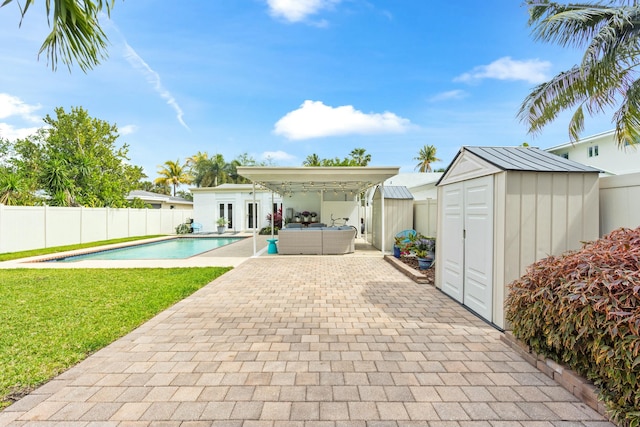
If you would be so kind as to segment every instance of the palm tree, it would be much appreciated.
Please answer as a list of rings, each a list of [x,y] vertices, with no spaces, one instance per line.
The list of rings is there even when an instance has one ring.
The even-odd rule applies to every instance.
[[[602,3],[561,4],[544,0],[527,0],[530,16],[529,23],[537,40],[556,43],[562,46],[586,48],[581,63],[557,75],[547,82],[539,85],[526,97],[518,113],[520,120],[527,124],[530,133],[539,133],[544,126],[555,120],[562,111],[575,108],[568,127],[570,139],[576,141],[584,128],[585,112],[591,115],[605,112],[612,108],[618,108],[614,115],[616,141],[620,147],[625,143],[635,143],[640,135],[640,85],[635,70],[640,39],[640,6],[637,1],[625,1]]]
[[[38,54],[45,52],[53,71],[57,69],[58,57],[69,69],[75,60],[80,68],[85,72],[95,67],[103,59],[107,57],[106,51],[108,40],[98,21],[99,14],[104,10],[108,16],[115,2],[111,0],[60,0],[52,2],[45,1],[47,19],[52,29],[45,39]],[[34,0],[24,0],[24,4],[18,4],[21,16],[20,25],[30,6],[39,2]],[[0,4],[0,8],[12,2],[14,0],[5,0]]]
[[[205,161],[209,159],[209,155],[206,151],[204,152],[199,151],[194,155],[186,158],[186,165],[190,167],[192,167],[196,165],[200,162]]]
[[[303,162],[303,166],[312,167],[322,166],[321,165],[321,161],[318,155],[314,153],[315,154],[308,155],[304,161]]]
[[[359,148],[355,148],[355,149],[351,151],[350,155],[351,157],[354,161],[357,166],[367,166],[368,164],[371,160],[371,155],[369,154],[365,154],[366,150],[367,149]]]
[[[432,145],[426,145],[421,148],[417,157],[414,157],[414,160],[418,160],[420,162],[416,165],[416,169],[419,169],[419,172],[432,172],[431,163],[437,162],[441,160],[436,157],[436,147]]]
[[[173,188],[173,196],[176,195],[177,186],[181,184],[189,184],[192,180],[191,174],[190,176],[185,165],[181,165],[178,158],[175,162],[170,160],[165,162],[163,165],[159,165],[157,172],[160,176],[154,180],[154,183],[159,184],[171,185]]]

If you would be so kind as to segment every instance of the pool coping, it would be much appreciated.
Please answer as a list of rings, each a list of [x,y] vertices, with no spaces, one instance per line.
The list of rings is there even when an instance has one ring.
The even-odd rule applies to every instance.
[[[40,268],[44,269],[53,268],[167,268],[219,266],[224,267],[236,267],[246,260],[254,256],[252,248],[252,244],[249,233],[188,235],[189,238],[222,237],[241,237],[245,240],[198,254],[188,258],[176,259],[130,260],[86,260],[66,263],[44,262],[54,259],[85,254],[104,250],[108,250],[148,243],[179,238],[179,235],[170,235],[128,242],[124,242],[69,251],[30,257],[0,262],[0,269],[31,268]],[[240,253],[227,254],[219,250],[227,247],[244,243],[245,250],[235,251]],[[259,256],[267,249],[265,240],[264,245],[261,244],[255,256]],[[211,256],[211,251],[219,251],[220,256]]]
[[[215,239],[230,238],[239,241],[248,238],[244,236],[216,235],[176,235],[174,236],[162,236],[166,238],[143,239],[134,241],[126,242],[122,245],[114,243],[114,247],[109,247],[112,245],[99,246],[88,248],[79,249],[80,253],[63,253],[47,254],[46,256],[52,255],[52,257],[27,262],[47,262],[88,255],[119,250],[132,247],[141,246],[167,241],[181,239]],[[222,247],[218,246],[183,258],[142,258],[130,259],[133,261],[143,261],[146,259],[165,260],[172,259],[178,259],[182,260],[192,258]],[[103,259],[105,261],[119,261],[114,259],[109,260]],[[77,260],[69,262],[79,262],[83,260]],[[228,244],[236,243],[235,241]]]

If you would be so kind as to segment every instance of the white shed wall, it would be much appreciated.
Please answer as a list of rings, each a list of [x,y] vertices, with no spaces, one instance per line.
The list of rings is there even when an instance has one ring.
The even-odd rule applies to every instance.
[[[558,255],[566,251],[580,248],[583,241],[598,239],[598,174],[563,173],[506,172],[496,176],[496,214],[504,208],[503,213],[496,215],[495,252],[494,323],[504,328],[504,301],[507,291],[506,286],[526,272],[526,268],[536,261],[551,255]],[[499,200],[502,193],[504,200]]]
[[[385,199],[384,202],[385,211],[384,215],[385,219],[385,235],[382,237],[382,201],[377,191],[373,201],[373,219],[372,242],[374,247],[381,250],[383,238],[385,251],[389,252],[393,250],[394,240],[395,235],[401,231],[409,229],[413,229],[413,205],[414,201],[411,199]]]

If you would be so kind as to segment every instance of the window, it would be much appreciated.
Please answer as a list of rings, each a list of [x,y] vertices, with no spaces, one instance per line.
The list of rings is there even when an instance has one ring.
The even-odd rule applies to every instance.
[[[588,147],[588,157],[593,157],[598,156],[598,146],[596,145],[594,146]]]
[[[569,153],[561,153],[560,155],[562,158],[569,159]]]

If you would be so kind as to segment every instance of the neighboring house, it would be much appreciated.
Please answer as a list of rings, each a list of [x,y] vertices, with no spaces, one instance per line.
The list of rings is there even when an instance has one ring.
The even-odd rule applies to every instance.
[[[415,200],[437,199],[437,189],[435,185],[442,175],[442,172],[430,172],[426,173],[401,173],[384,181],[384,186],[405,186],[412,194]]]
[[[247,232],[260,229],[268,225],[267,215],[272,212],[282,207],[282,196],[273,193],[269,190],[256,187],[254,199],[254,188],[252,184],[223,184],[215,187],[190,188],[194,199],[194,209],[193,220],[202,224],[202,232],[213,232],[217,230],[217,219],[223,217],[227,219],[227,229],[236,232]]]
[[[126,199],[130,201],[137,198],[150,205],[155,209],[193,209],[193,202],[180,197],[176,197],[142,190],[135,190],[130,192]]]
[[[545,151],[555,154],[567,159],[600,169],[604,175],[619,175],[640,172],[640,151],[634,146],[626,145],[619,148],[614,139],[614,131],[612,130],[583,138],[573,143],[566,143],[556,146],[548,148]]]

